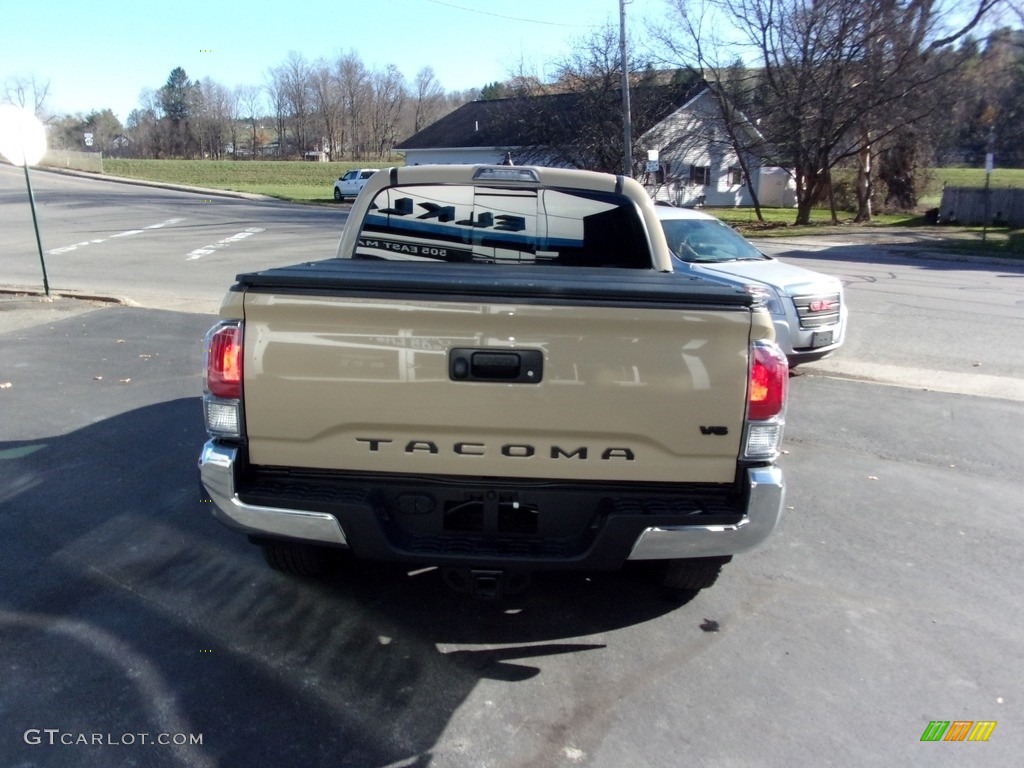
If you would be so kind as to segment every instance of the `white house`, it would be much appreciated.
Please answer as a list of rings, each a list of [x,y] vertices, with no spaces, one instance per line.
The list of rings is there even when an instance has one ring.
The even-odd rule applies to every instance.
[[[655,116],[656,126],[641,137],[640,146],[657,153],[660,169],[640,176],[654,198],[680,205],[745,206],[754,204],[749,189],[751,180],[762,206],[791,208],[795,203],[795,186],[789,173],[783,168],[761,166],[751,155],[746,161],[752,180],[745,179],[735,153],[726,137],[717,103],[704,81],[693,80],[689,87],[674,86],[673,98],[661,100],[661,111]],[[443,163],[470,164],[499,164],[509,152],[514,162],[523,154],[523,140],[515,134],[515,121],[509,118],[513,110],[522,109],[525,99],[536,123],[542,124],[549,115],[552,123],[562,114],[573,109],[572,93],[510,99],[481,100],[468,103],[397,145],[394,149],[404,154],[407,165]],[[745,129],[758,139],[755,125],[746,124]],[[673,86],[647,86],[666,89]]]
[[[657,154],[660,171],[648,174],[644,180],[656,199],[682,206],[704,205],[721,207],[752,206],[751,184],[761,205],[769,207],[793,207],[796,203],[796,187],[792,175],[784,168],[761,165],[758,158],[748,153],[745,163],[751,178],[747,180],[735,149],[726,132],[718,104],[708,87],[704,87],[641,138],[641,143]],[[736,128],[744,133],[743,142],[754,146],[762,141],[755,125],[745,121]]]

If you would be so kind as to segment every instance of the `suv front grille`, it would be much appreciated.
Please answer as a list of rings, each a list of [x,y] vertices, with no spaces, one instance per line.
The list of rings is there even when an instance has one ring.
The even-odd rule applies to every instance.
[[[841,296],[839,292],[824,294],[818,294],[792,297],[798,314],[801,329],[814,329],[834,325],[839,322],[841,305]]]

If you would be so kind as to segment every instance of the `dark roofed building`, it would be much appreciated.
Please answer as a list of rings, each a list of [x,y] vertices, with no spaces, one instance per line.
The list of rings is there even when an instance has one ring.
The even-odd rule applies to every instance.
[[[593,167],[594,163],[564,153],[552,152],[550,148],[570,143],[583,132],[596,130],[593,118],[594,114],[606,114],[618,121],[621,110],[621,91],[615,90],[604,94],[577,92],[476,101],[468,103],[396,145],[395,149],[404,154],[408,165],[435,163],[499,163],[507,152],[511,152],[514,163],[529,162],[566,167]],[[702,80],[692,76],[684,82],[667,85],[641,86],[631,89],[632,111],[645,126],[659,123],[705,88]],[[621,127],[610,130],[615,142],[621,134]],[[608,132],[608,125],[602,125],[598,129]]]
[[[519,144],[509,130],[512,99],[477,100],[466,104],[396,145],[395,149],[404,154],[408,165],[432,164],[436,163],[485,164],[499,163],[507,150]]]
[[[466,104],[395,146],[396,151],[404,154],[407,165],[446,163],[465,164],[500,164],[509,152],[514,163],[617,171],[621,163],[621,91],[604,93],[568,92],[549,95],[474,101]],[[633,130],[641,151],[657,151],[660,171],[640,176],[655,197],[681,205],[751,205],[749,186],[753,182],[764,205],[789,206],[795,202],[788,173],[780,168],[762,168],[754,157],[746,158],[752,180],[746,179],[724,132],[718,106],[704,81],[693,76],[669,85],[647,85],[631,89],[631,106],[635,116]],[[755,136],[757,128],[751,124],[746,127]]]

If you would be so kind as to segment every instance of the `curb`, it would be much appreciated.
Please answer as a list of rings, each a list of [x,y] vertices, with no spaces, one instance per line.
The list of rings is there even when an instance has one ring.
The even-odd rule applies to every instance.
[[[0,298],[16,299],[20,298],[41,299],[67,299],[97,302],[123,306],[140,306],[138,303],[127,297],[102,294],[81,292],[72,290],[51,290],[48,298],[42,289],[11,286],[0,286]]]
[[[938,261],[954,262],[998,266],[1015,266],[1024,268],[1024,259],[996,256],[984,254],[954,253],[945,253],[926,250],[920,246],[908,243],[892,244],[885,247],[890,253],[904,255],[908,252],[919,258],[927,258]]]
[[[273,201],[281,203],[289,202],[261,194],[191,186],[172,183],[115,176],[105,174],[50,167],[34,166],[32,170],[116,183],[121,183],[215,196],[229,197],[257,201]]]
[[[1024,269],[1024,259],[983,254],[953,253],[946,253],[929,248],[930,243],[913,243],[873,242],[866,239],[858,247],[873,248],[879,256],[894,258],[910,258],[946,262]],[[807,241],[819,237],[818,244],[826,247],[810,252],[804,252],[800,255],[819,258],[827,258],[828,251],[834,248],[843,248],[843,245],[829,245],[827,241],[828,235],[806,236]],[[760,243],[774,243],[798,254],[807,243],[792,240],[761,238]],[[882,262],[874,257],[843,254],[842,258],[849,261],[878,264]],[[778,255],[783,259],[788,258],[790,254],[780,248]],[[758,238],[748,238],[752,242],[758,245]]]

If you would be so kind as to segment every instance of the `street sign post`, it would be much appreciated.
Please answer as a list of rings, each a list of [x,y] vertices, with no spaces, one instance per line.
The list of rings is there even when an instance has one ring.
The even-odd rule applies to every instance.
[[[44,292],[48,298],[50,293],[33,192],[30,180],[29,166],[36,164],[41,160],[46,150],[45,131],[41,122],[28,110],[10,104],[0,105],[0,152],[11,164],[23,166],[42,272]]]

